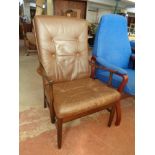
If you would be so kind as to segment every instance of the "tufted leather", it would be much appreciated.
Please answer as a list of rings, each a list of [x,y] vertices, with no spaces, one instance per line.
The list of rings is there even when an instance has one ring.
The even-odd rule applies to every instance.
[[[87,34],[87,25],[86,21],[78,19],[64,17],[44,16],[36,16],[34,22],[36,31],[38,48],[38,54],[40,59],[40,63],[41,63],[46,73],[50,80],[53,80],[54,82],[67,81],[84,78],[88,77],[90,72],[89,71],[88,57]]]
[[[54,101],[54,107],[56,114],[59,118],[63,118],[71,115],[72,116],[94,109],[104,106],[117,101],[120,99],[120,93],[116,90],[108,87],[104,84],[98,80],[94,80],[90,78],[88,78],[84,79],[76,80],[69,82],[58,83],[53,85]]]

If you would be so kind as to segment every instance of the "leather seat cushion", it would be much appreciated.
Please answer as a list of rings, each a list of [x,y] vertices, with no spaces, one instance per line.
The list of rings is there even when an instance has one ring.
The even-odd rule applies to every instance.
[[[58,83],[53,85],[54,105],[54,107],[56,114],[57,117],[62,118],[71,116],[75,115],[92,110],[93,109],[101,107],[117,101],[119,100],[121,95],[120,94],[118,91],[112,88],[108,87],[104,84],[98,80],[94,80],[90,78],[88,78],[84,79],[75,80],[68,82]]]

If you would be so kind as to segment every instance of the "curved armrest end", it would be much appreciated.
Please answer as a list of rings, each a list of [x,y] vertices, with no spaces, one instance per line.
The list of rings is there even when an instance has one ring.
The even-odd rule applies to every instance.
[[[108,63],[103,59],[101,58],[97,58],[94,56],[93,55],[90,62],[91,66],[91,77],[94,78],[95,78],[95,69],[98,68],[105,70],[110,72],[109,84],[111,85],[112,79],[112,74],[115,74],[123,78],[122,79],[122,80],[120,85],[117,90],[120,92],[122,92],[124,88],[128,81],[128,77],[127,72],[123,69],[115,66]],[[96,62],[100,64],[98,66],[96,63]]]
[[[53,80],[49,80],[49,79],[46,75],[46,73],[44,69],[41,64],[40,65],[37,69],[37,73],[41,76],[46,79],[48,85],[49,83],[49,85],[53,84]]]

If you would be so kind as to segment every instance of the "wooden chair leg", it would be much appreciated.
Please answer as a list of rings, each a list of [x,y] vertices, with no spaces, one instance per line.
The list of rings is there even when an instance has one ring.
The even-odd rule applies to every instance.
[[[120,102],[121,101],[117,102],[115,106],[116,108],[116,120],[115,124],[116,126],[120,125],[121,119],[121,111]]]
[[[53,103],[50,103],[49,106],[50,111],[51,123],[55,123],[55,114],[54,110]]]
[[[26,56],[29,56],[29,51],[27,50]]]
[[[47,100],[44,92],[44,108],[48,107],[47,106]]]
[[[110,113],[110,115],[108,125],[110,127],[112,123],[114,117],[115,111],[115,106],[112,106]]]
[[[57,119],[57,140],[58,148],[61,149],[62,139],[62,119]]]

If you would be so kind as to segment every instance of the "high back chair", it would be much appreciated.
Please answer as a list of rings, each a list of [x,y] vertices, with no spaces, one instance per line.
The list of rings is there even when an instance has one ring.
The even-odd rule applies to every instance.
[[[93,78],[90,78],[90,74],[88,58],[88,51],[87,22],[84,20],[72,18],[51,16],[36,16],[34,20],[35,32],[38,51],[38,54],[40,65],[38,69],[39,74],[43,77],[44,99],[44,108],[48,105],[50,112],[51,122],[54,123],[56,119],[58,148],[61,148],[62,134],[62,124],[69,121],[79,118],[86,115],[91,114],[104,109],[108,109],[110,111],[110,115],[109,119],[108,126],[111,126],[115,110],[117,115],[115,124],[119,126],[121,118],[120,103],[119,103],[121,95],[118,91],[114,89],[109,87],[98,80],[94,80]],[[92,72],[96,68],[92,61]]]
[[[125,17],[120,15],[112,14],[108,14],[102,16],[96,33],[93,51],[93,59],[96,59],[96,63],[100,66],[100,65],[105,67],[118,73],[111,76],[111,82],[114,87],[118,88],[122,80],[122,78],[128,77],[128,81],[126,81],[126,86],[125,84],[124,91],[129,94],[132,95],[136,94],[135,93],[135,71],[131,65],[130,61],[134,61],[134,58],[132,54],[130,43],[128,38],[127,25],[127,21]],[[95,73],[95,77],[100,80],[106,83],[109,79],[110,73],[109,71],[104,71],[99,68],[98,68]]]

